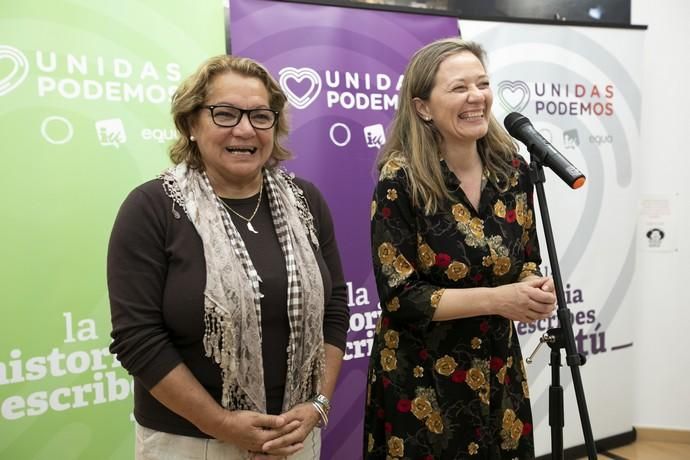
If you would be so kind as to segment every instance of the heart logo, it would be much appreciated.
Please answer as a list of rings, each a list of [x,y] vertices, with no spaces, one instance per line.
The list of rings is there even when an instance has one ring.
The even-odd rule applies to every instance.
[[[503,80],[498,85],[498,96],[501,103],[507,112],[521,112],[528,104],[530,97],[529,87],[522,81],[513,81]]]
[[[8,73],[0,78],[0,97],[10,92],[20,84],[23,82],[27,75],[29,67],[27,58],[18,49],[4,45],[0,45],[0,61],[7,60],[11,61],[11,67]],[[1,69],[4,65],[0,67]]]
[[[310,105],[318,96],[321,90],[321,79],[317,72],[310,68],[302,68],[286,67],[279,71],[279,81],[280,85],[287,96],[289,102],[298,109],[303,109]]]

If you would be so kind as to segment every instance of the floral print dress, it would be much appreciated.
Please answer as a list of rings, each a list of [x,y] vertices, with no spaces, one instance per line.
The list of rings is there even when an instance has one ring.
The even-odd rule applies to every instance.
[[[512,321],[500,316],[483,316],[438,322],[431,320],[444,288],[493,287],[518,281],[529,275],[539,275],[540,259],[532,200],[532,186],[526,162],[519,156],[512,161],[513,172],[506,191],[501,191],[489,180],[482,191],[477,212],[467,200],[456,177],[440,159],[445,181],[455,202],[430,216],[413,206],[403,160],[391,160],[382,169],[372,204],[372,250],[375,276],[382,310],[371,355],[365,409],[364,458],[370,460],[530,459],[534,458],[531,412],[526,374],[517,335]]]

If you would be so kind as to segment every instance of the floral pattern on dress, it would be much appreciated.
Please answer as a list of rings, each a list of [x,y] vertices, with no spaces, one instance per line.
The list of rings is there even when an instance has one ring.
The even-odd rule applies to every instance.
[[[446,288],[493,287],[518,281],[530,275],[539,275],[540,258],[532,199],[532,186],[525,160],[518,156],[512,163],[513,170],[503,191],[488,181],[482,191],[478,209],[474,209],[464,194],[455,176],[440,159],[446,185],[454,201],[432,215],[412,206],[405,161],[397,159],[383,166],[372,202],[372,242],[374,270],[382,310],[374,339],[370,363],[365,414],[364,455],[365,460],[409,459],[442,460],[467,459],[533,459],[534,453],[529,393],[523,360],[513,322],[500,316],[483,316],[439,322],[431,320]]]

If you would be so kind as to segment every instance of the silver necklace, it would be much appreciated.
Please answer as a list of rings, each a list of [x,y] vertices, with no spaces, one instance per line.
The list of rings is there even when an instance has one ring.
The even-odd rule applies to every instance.
[[[250,217],[245,217],[230,207],[224,200],[220,200],[224,207],[245,221],[246,221],[246,225],[249,231],[255,234],[258,234],[258,231],[255,230],[251,222],[257,213],[261,203],[263,188],[263,182],[262,182],[257,203]]]

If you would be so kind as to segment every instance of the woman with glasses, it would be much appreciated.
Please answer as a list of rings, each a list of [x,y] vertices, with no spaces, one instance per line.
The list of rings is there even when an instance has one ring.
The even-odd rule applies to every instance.
[[[290,175],[278,165],[292,156],[283,145],[287,130],[284,93],[263,66],[247,58],[220,56],[209,59],[179,86],[172,100],[172,113],[179,135],[169,152],[174,166],[132,191],[120,209],[111,236],[108,253],[108,281],[113,329],[111,350],[134,378],[137,459],[217,458],[230,459],[265,458],[319,459],[321,427],[328,422],[329,405],[343,356],[348,320],[345,285],[330,213],[323,198],[314,185]]]

